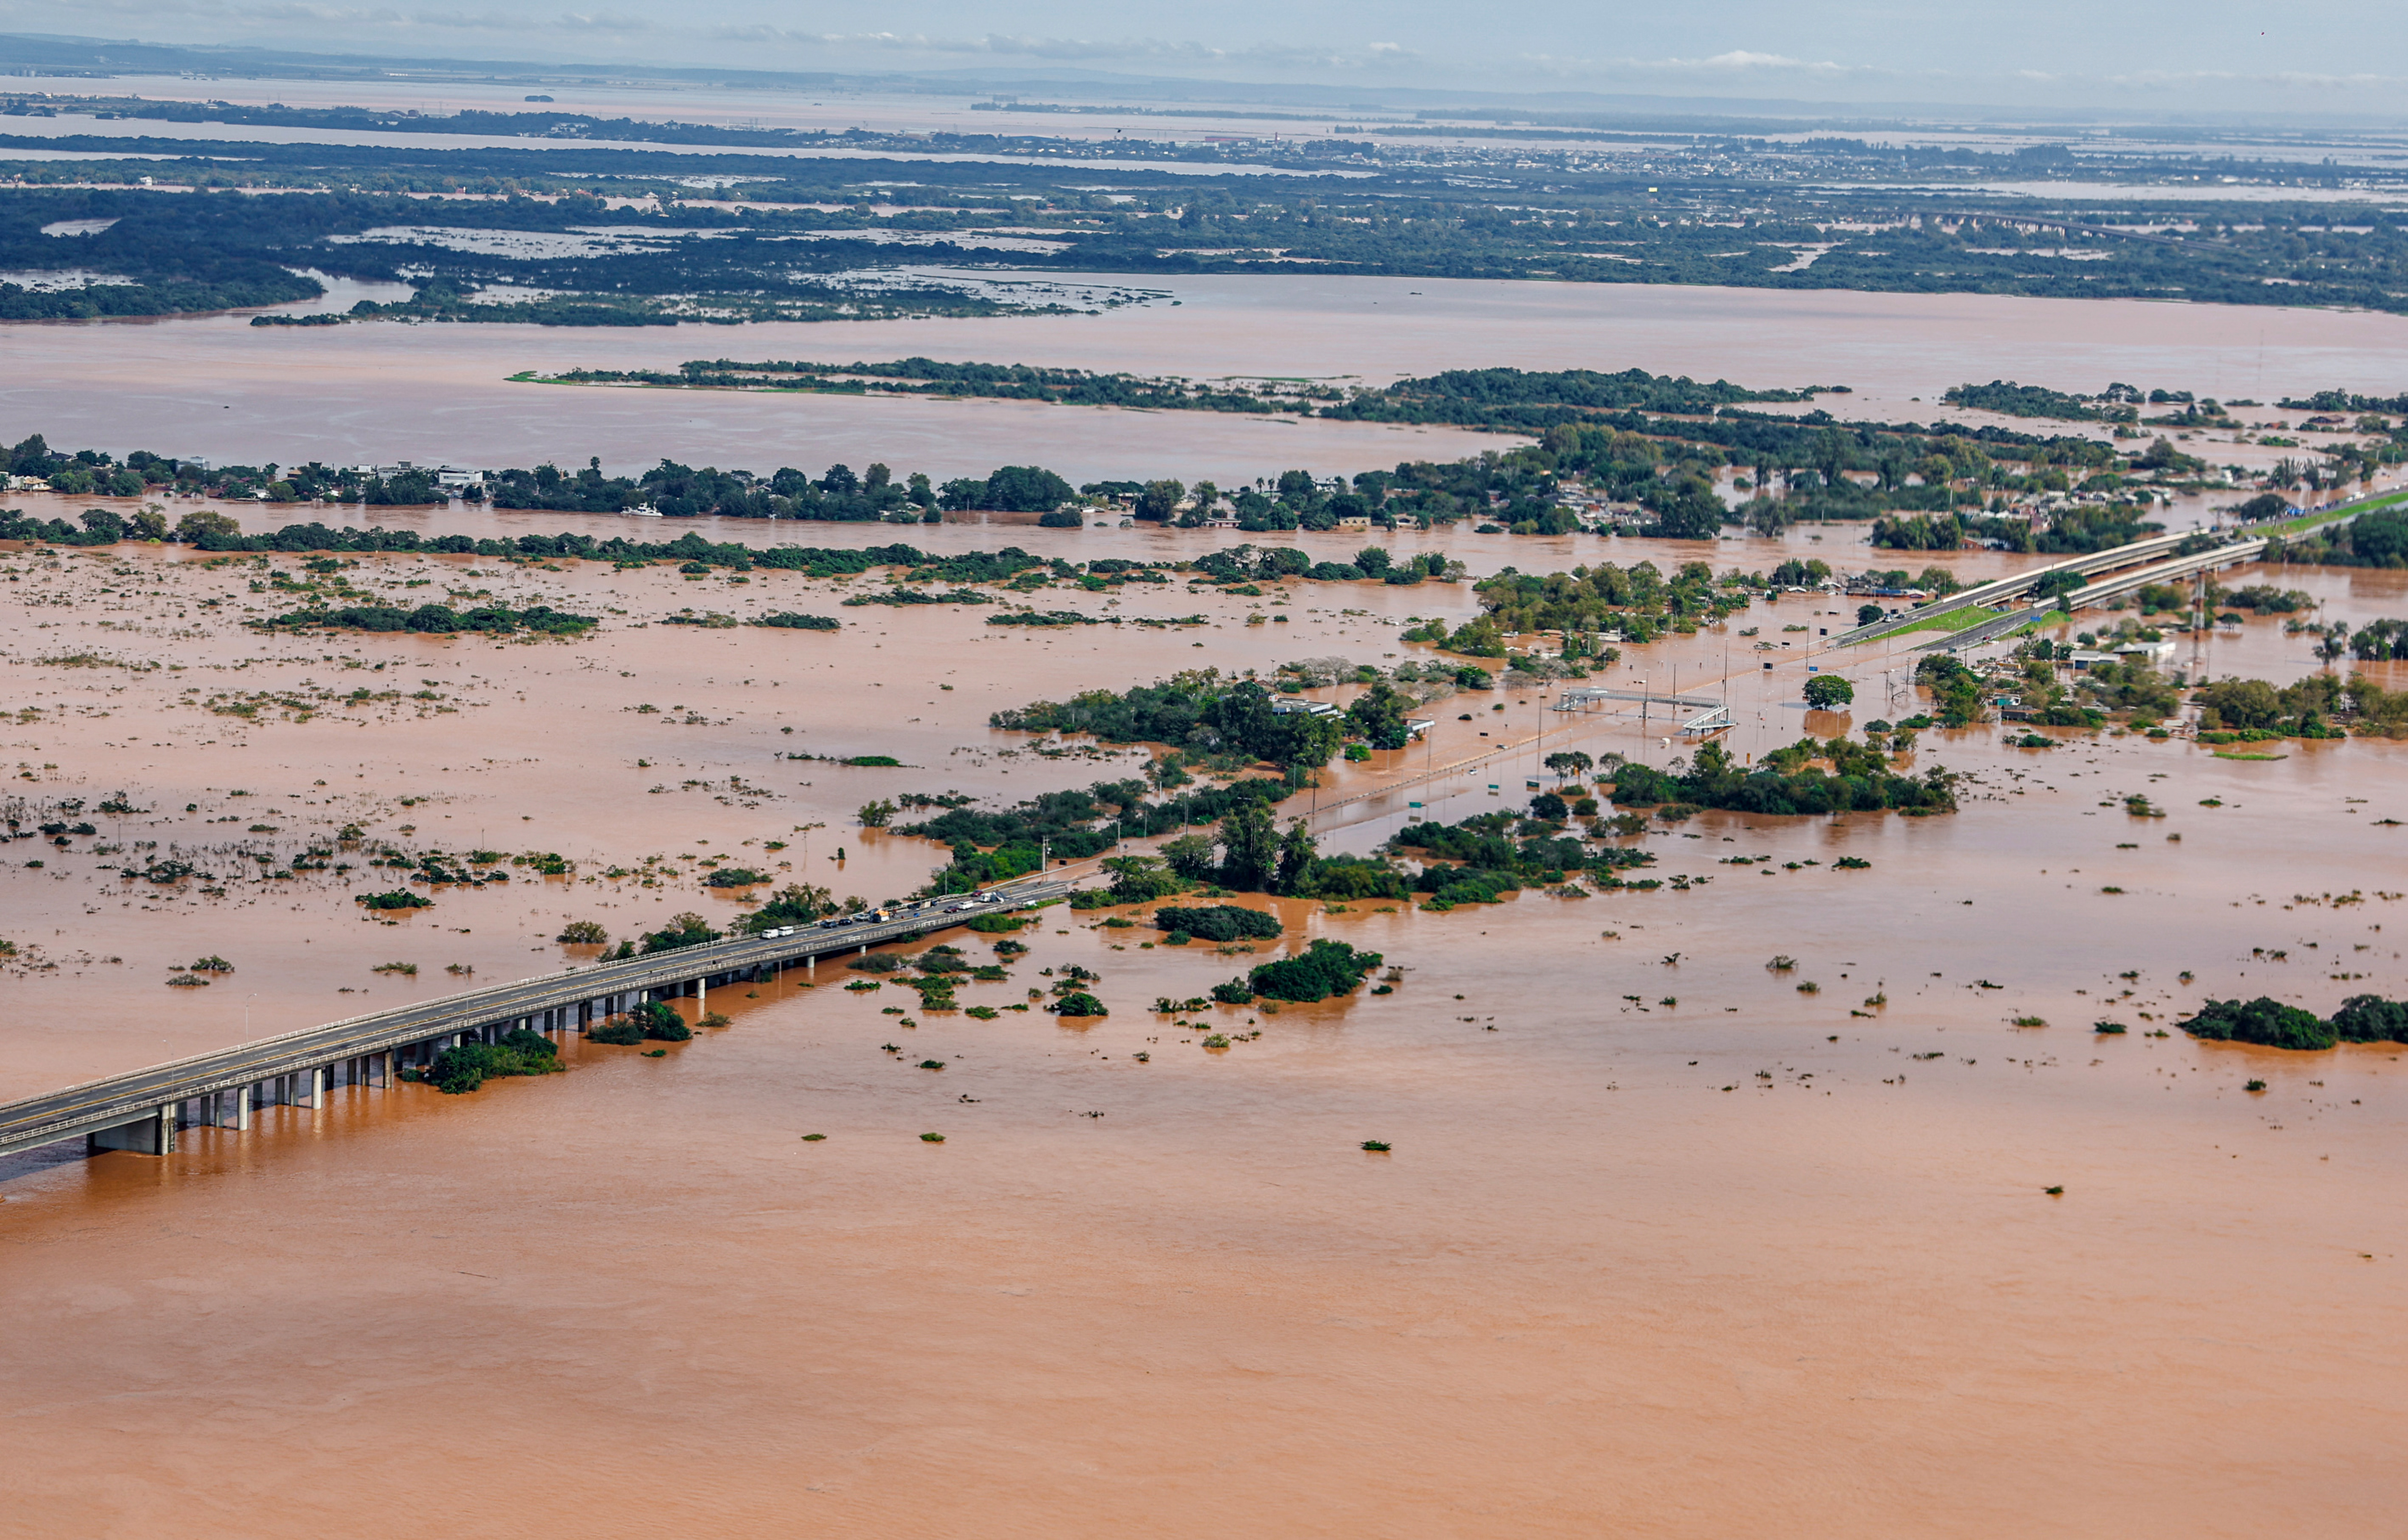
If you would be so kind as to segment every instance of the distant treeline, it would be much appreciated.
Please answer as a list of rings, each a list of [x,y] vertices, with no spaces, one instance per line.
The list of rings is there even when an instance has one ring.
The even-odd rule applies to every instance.
[[[1799,391],[1744,389],[1719,379],[1709,384],[1632,369],[1612,375],[1592,371],[1455,370],[1378,388],[1342,388],[1308,381],[1265,381],[1252,386],[1029,365],[945,362],[917,357],[885,363],[823,364],[796,361],[688,361],[676,371],[573,369],[553,375],[516,377],[546,382],[800,391],[844,393],[893,393],[1040,401],[1055,404],[1250,413],[1294,411],[1343,421],[1453,425],[1529,432],[1606,412],[1647,411],[1704,416],[1733,404],[1809,402],[1820,387]]]
[[[882,393],[1035,401],[1067,405],[1262,413],[1291,409],[1293,406],[1236,389],[1219,389],[1181,379],[1061,368],[943,362],[917,357],[888,363],[822,364],[790,361],[746,363],[724,359],[686,362],[676,371],[573,369],[552,375],[514,377],[547,383],[591,384],[638,384],[667,387],[764,390],[860,394],[874,390]]]
[[[1908,173],[1896,155],[1826,139],[1819,150],[1725,137],[1651,149],[1646,169],[1566,147],[1397,145],[1331,135],[1220,144],[1125,136],[1070,144],[1038,135],[826,133],[507,113],[435,118],[373,110],[122,103],[115,116],[238,119],[236,135],[0,135],[0,165],[20,184],[0,224],[0,270],[86,271],[133,282],[84,285],[41,306],[211,304],[243,282],[301,285],[291,268],[411,282],[416,298],[360,313],[445,321],[613,325],[1098,307],[1123,302],[922,278],[902,269],[995,263],[1056,275],[1294,274],[1528,280],[2374,307],[2397,313],[2408,224],[2372,206],[2344,225],[2322,203],[2186,205],[2187,235],[2119,230],[2031,202],[1999,216],[1991,193],[1842,185],[1855,178]],[[725,178],[737,207],[608,209],[608,221],[652,236],[582,250],[423,237],[423,225],[552,233],[604,222],[603,193],[677,192],[680,178]],[[380,144],[306,144],[239,136],[297,121],[373,130]],[[267,200],[78,184],[137,177],[197,187],[280,187],[297,194]],[[2066,175],[2106,153],[2088,148],[2070,161],[1954,161]],[[467,149],[437,137],[486,121],[523,141]],[[105,217],[119,225],[72,241],[39,235],[43,223]],[[2278,175],[2333,185],[2341,168],[2289,165]],[[482,194],[482,201],[417,202],[408,193]],[[1091,164],[1098,156],[1122,163],[1099,188]],[[796,146],[850,150],[844,158],[796,156]],[[1240,165],[1299,172],[1281,178],[1236,174]],[[580,142],[625,135],[657,148]]]

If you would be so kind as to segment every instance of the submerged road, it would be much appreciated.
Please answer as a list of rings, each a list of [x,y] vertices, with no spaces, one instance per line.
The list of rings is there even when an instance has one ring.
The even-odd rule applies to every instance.
[[[571,1033],[649,999],[707,989],[712,982],[918,937],[966,923],[982,913],[1006,912],[1065,897],[1072,884],[1048,877],[997,888],[995,901],[966,910],[953,899],[899,911],[886,920],[720,941],[471,991],[263,1039],[0,1105],[0,1156],[84,1135],[98,1147],[161,1152],[173,1148],[183,1103],[234,1094],[242,1127],[253,1099],[313,1105],[329,1082],[387,1084],[395,1052],[426,1058],[466,1037],[496,1037],[514,1027]],[[215,1103],[200,1121],[221,1120]]]

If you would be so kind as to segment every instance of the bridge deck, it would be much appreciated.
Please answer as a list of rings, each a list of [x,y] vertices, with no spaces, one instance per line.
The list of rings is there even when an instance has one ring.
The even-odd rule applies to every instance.
[[[653,991],[766,967],[857,951],[881,943],[910,939],[965,923],[975,915],[935,908],[878,923],[722,941],[455,994],[266,1038],[0,1105],[0,1156],[155,1117],[166,1105],[529,1017],[624,999],[630,1005]],[[1021,884],[981,912],[1002,912],[1061,896],[1070,890],[1065,882],[1042,881]]]
[[[1858,645],[1915,626],[1936,616],[1973,606],[2009,603],[2029,593],[2039,579],[2061,571],[2085,577],[2157,562],[2200,531],[2190,531],[2153,536],[2100,551],[2072,557],[1976,586],[1912,609],[1897,617],[1853,628],[1831,639],[1831,647]],[[2271,524],[2263,524],[2227,533],[2232,549],[2247,544],[2253,551],[2263,551],[2266,536],[2304,519],[2319,530],[2347,524],[2359,514],[2395,506],[2408,499],[2408,492],[2394,491]],[[2089,585],[2106,597],[2132,586],[2118,577],[2115,586]],[[1967,645],[1944,640],[1935,644],[1923,644],[1922,650]],[[2208,565],[2251,558],[2216,556]],[[1996,622],[1985,621],[1978,629],[1989,630]],[[2164,580],[2154,577],[2140,581]]]

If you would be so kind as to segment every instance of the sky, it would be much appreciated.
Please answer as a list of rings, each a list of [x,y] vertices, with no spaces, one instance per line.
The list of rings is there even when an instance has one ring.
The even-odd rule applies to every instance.
[[[2400,0],[2030,0],[1977,7],[1855,0],[1535,0],[1517,6],[1361,0],[1050,0],[1042,5],[932,0],[781,4],[767,0],[620,0],[570,9],[543,0],[439,0],[358,4],[321,0],[0,0],[0,31],[349,52],[853,72],[1058,69],[1358,88],[1368,96],[1398,88],[2006,107],[2143,116],[2292,113],[2398,119],[2408,77],[2408,7]]]

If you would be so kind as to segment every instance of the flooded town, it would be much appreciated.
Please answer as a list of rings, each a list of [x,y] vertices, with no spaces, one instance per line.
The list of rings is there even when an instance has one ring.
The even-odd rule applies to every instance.
[[[318,296],[2,320],[0,969],[0,1269],[8,1301],[5,1534],[786,1534],[1889,1535],[2388,1533],[2407,1410],[2386,1319],[2400,1259],[2408,1038],[2408,419],[2397,307],[1527,275],[1035,266],[1111,211],[986,193],[1014,222],[961,223],[915,284],[1052,283],[1042,301],[918,297],[913,314],[580,319],[546,274],[318,272]],[[0,125],[10,197],[418,198],[428,228],[488,218],[384,168],[393,188],[150,187],[231,135],[253,178],[436,137],[400,114],[544,112],[545,154],[736,155],[796,154],[898,207],[968,166],[1078,157],[1079,190],[1232,170],[1226,118],[1101,104],[1077,141],[959,145],[1040,99],[571,84],[175,77],[35,78]],[[1531,159],[1561,192],[1604,126],[1389,116],[1345,153],[1254,144],[1256,182],[1401,176],[1407,149],[1465,179]],[[556,235],[586,164],[480,204]],[[1725,152],[1654,127],[1651,195]],[[613,256],[671,263],[655,189]],[[2380,235],[2391,193],[2299,179]],[[2066,244],[2174,226],[2049,213]],[[1880,135],[1813,172],[1858,196]],[[733,281],[685,254],[653,297]],[[684,190],[703,221],[741,181]]]

